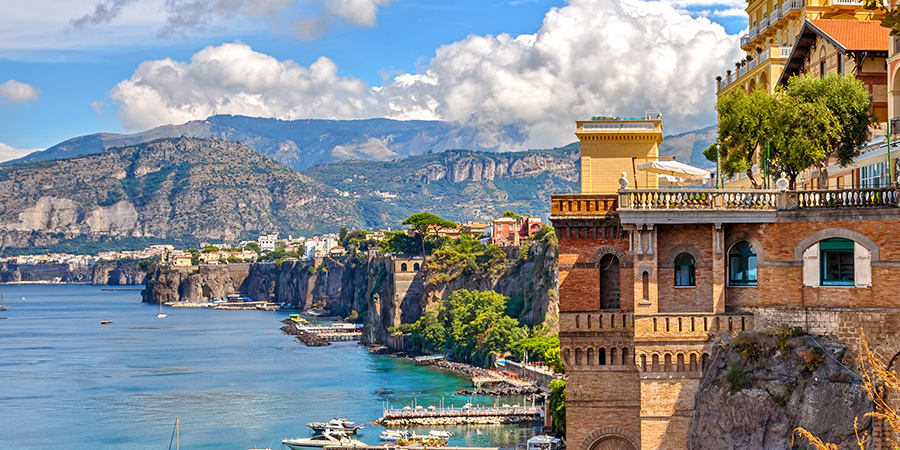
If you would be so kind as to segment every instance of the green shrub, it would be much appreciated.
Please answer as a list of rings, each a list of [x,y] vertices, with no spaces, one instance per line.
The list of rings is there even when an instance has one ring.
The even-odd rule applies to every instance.
[[[730,365],[724,379],[727,382],[729,391],[734,393],[739,392],[749,383],[749,378],[741,364],[735,362]]]

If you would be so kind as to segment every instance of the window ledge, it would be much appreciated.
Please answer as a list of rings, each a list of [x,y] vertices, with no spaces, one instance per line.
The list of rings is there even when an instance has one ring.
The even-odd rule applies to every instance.
[[[732,288],[758,288],[758,285],[728,285],[725,287]]]
[[[696,288],[696,285],[691,285],[693,286],[674,286],[675,289],[692,289]]]

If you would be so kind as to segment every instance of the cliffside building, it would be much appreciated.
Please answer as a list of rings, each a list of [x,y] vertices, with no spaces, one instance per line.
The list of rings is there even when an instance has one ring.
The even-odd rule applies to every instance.
[[[900,280],[900,207],[897,187],[874,187],[852,191],[842,190],[792,191],[786,190],[662,189],[654,185],[655,178],[633,175],[633,158],[654,158],[663,133],[660,119],[602,119],[577,122],[576,134],[581,144],[581,193],[551,196],[551,219],[559,239],[560,343],[567,376],[567,447],[573,450],[684,450],[703,370],[718,359],[711,342],[720,333],[777,330],[784,326],[797,326],[809,333],[833,335],[854,349],[862,327],[879,356],[894,367],[900,351],[900,305],[894,292]],[[888,431],[879,423],[873,431],[877,449],[881,448]]]

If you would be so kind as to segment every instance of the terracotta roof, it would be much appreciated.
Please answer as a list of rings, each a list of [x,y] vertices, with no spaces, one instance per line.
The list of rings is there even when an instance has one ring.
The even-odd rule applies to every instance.
[[[809,20],[810,23],[830,37],[846,50],[851,51],[872,50],[887,51],[889,44],[889,29],[881,26],[880,21],[854,20]]]

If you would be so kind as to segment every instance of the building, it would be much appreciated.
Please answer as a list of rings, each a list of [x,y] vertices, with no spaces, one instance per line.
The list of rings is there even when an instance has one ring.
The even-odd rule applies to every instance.
[[[173,265],[179,267],[183,267],[192,266],[192,254],[176,254],[172,256],[172,261]]]
[[[723,96],[737,89],[751,90],[760,88],[772,93],[780,78],[788,60],[795,50],[806,22],[813,19],[818,25],[828,21],[877,21],[883,16],[882,12],[865,9],[862,1],[832,0],[787,0],[781,3],[777,0],[748,0],[746,10],[748,15],[749,25],[748,33],[740,37],[740,46],[746,53],[745,58],[735,63],[735,68],[717,77],[717,95]],[[850,66],[838,65],[837,60],[832,58],[833,70]],[[846,63],[851,55],[843,53]]]
[[[491,224],[485,223],[468,221],[467,223],[460,224],[460,228],[466,233],[474,237],[480,237],[487,236],[490,232]]]
[[[265,250],[272,251],[275,249],[275,245],[278,240],[278,234],[260,235],[257,243],[259,244],[260,250]]]
[[[559,239],[560,344],[567,377],[567,447],[573,450],[684,450],[703,370],[718,359],[711,342],[719,335],[732,332],[777,330],[784,326],[797,326],[810,333],[836,336],[853,350],[858,342],[858,330],[863,327],[874,350],[894,369],[900,356],[900,343],[894,331],[900,326],[900,309],[893,292],[900,281],[900,207],[900,191],[893,187],[869,188],[852,192],[841,190],[797,191],[744,191],[708,189],[635,189],[626,177],[633,157],[654,156],[663,131],[660,120],[597,120],[578,122],[576,134],[582,146],[582,192],[551,197],[551,220]],[[873,435],[879,443],[889,436],[881,424],[876,424]]]

